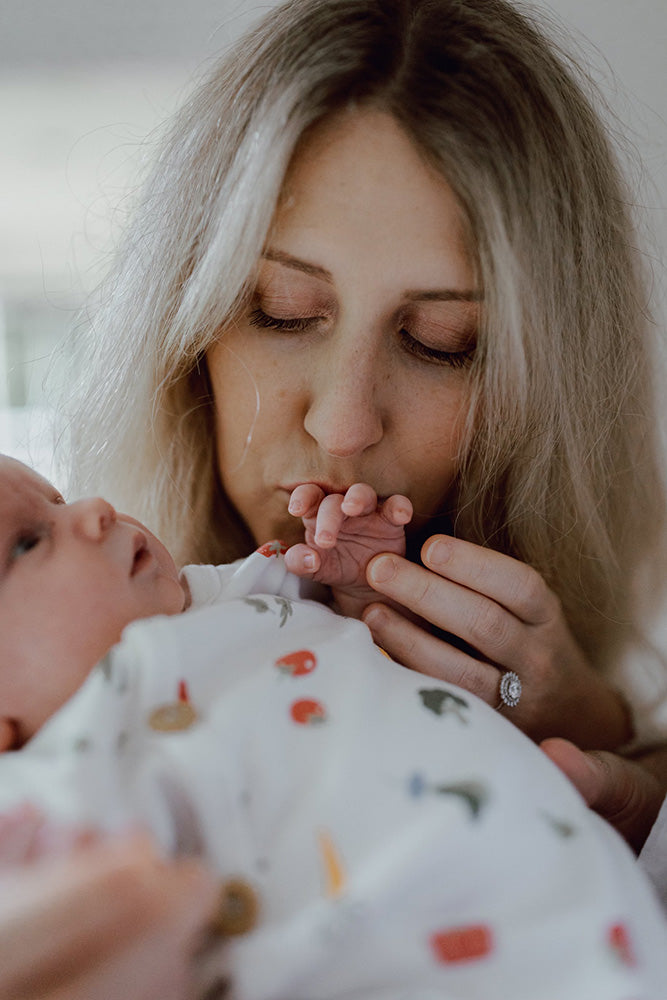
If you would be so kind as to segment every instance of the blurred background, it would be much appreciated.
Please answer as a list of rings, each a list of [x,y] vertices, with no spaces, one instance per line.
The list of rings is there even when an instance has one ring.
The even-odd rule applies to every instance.
[[[76,322],[76,316],[103,273],[140,178],[152,156],[155,128],[181,103],[204,70],[230,42],[274,4],[274,0],[113,0],[4,0],[0,9],[0,118],[4,134],[0,149],[0,449],[31,462],[48,474],[50,469],[49,408],[43,385],[53,348]],[[655,272],[653,311],[664,328],[667,304],[667,0],[543,0],[535,5],[552,14],[569,31],[619,123],[630,157],[629,165],[639,183],[639,205]],[[61,369],[68,359],[58,356]]]

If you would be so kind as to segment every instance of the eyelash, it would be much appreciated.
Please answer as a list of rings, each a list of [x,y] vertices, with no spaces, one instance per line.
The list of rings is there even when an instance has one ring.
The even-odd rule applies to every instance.
[[[428,346],[411,336],[407,330],[401,328],[399,336],[404,349],[415,357],[429,363],[449,366],[462,369],[468,367],[472,361],[475,351],[474,346],[464,351],[456,352],[442,351]],[[297,333],[304,332],[313,326],[322,317],[288,318],[280,318],[271,316],[259,308],[255,308],[250,314],[249,319],[250,325],[262,329],[269,329],[287,333]]]
[[[43,533],[32,532],[19,537],[12,546],[10,552],[10,562],[14,562],[37,546],[45,537]]]
[[[10,548],[9,557],[10,564],[16,561],[36,547],[50,535],[50,526],[46,524],[33,530],[28,531],[18,536]],[[51,502],[55,505],[64,505],[66,502],[61,494],[55,494]]]

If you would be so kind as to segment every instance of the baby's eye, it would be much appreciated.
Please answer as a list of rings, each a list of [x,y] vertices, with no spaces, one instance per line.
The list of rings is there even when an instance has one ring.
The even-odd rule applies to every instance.
[[[36,532],[31,532],[19,537],[13,544],[10,550],[10,563],[15,561],[37,546],[44,536],[40,533]]]

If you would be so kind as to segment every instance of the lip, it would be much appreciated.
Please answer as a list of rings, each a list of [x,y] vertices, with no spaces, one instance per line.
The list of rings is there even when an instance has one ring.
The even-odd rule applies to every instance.
[[[130,575],[132,577],[138,574],[152,562],[153,556],[148,546],[148,541],[146,535],[140,531],[136,531],[133,536],[132,549],[132,559]]]
[[[313,479],[303,479],[295,482],[289,485],[280,487],[286,492],[290,494],[300,485],[314,485],[318,487],[327,495],[337,494],[344,495],[353,483],[345,485],[337,485]]]

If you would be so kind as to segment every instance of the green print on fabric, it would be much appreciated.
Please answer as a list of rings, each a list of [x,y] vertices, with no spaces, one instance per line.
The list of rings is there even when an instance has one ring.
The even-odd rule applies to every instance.
[[[428,782],[419,772],[415,772],[408,778],[408,792],[411,798],[419,798],[426,794],[459,797],[470,811],[471,818],[476,820],[480,817],[482,809],[486,806],[489,800],[489,792],[487,787],[481,783],[472,781],[440,785]]]
[[[96,669],[102,673],[106,683],[111,684],[115,682],[115,692],[120,695],[127,690],[128,684],[127,674],[124,667],[114,666],[111,654],[108,654],[96,663]]]
[[[463,714],[469,707],[468,702],[463,698],[448,691],[438,688],[433,689],[420,689],[418,693],[425,708],[439,716],[454,715],[464,724],[468,724],[470,720]]]
[[[542,810],[540,814],[542,817],[555,832],[564,839],[571,837],[577,833],[577,827],[571,823],[565,820],[561,820]]]
[[[106,681],[110,683],[112,679],[113,671],[111,657],[107,654],[104,658],[99,661],[96,668],[101,671]]]
[[[293,605],[292,601],[283,597],[275,596],[271,599],[278,606],[280,618],[279,627],[283,627],[289,618],[293,613]],[[264,613],[269,612],[274,613],[268,602],[261,598],[247,597],[243,599],[246,604],[254,608],[257,613]]]

